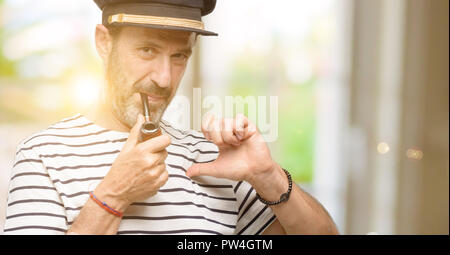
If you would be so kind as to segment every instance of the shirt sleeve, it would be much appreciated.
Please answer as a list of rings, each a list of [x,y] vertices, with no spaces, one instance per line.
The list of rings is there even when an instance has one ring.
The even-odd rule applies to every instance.
[[[256,196],[256,192],[248,182],[241,181],[236,183],[234,187],[234,191],[236,195],[237,202],[238,208],[238,218],[235,231],[235,234],[240,235],[258,235],[263,233],[268,226],[275,221],[276,217],[270,207],[260,202]]]
[[[22,150],[22,146],[19,144],[16,154],[15,162],[13,166],[9,187],[4,234],[20,234],[32,235],[39,234],[41,235],[48,234],[52,235],[57,234],[64,234],[68,228],[67,219],[64,207],[60,197],[41,159],[30,150]]]

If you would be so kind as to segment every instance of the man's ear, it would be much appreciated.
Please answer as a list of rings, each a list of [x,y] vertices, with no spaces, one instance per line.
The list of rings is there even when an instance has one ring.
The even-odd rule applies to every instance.
[[[102,24],[99,24],[96,26],[95,37],[96,48],[99,55],[102,59],[105,65],[112,49],[113,41],[113,39],[110,34],[107,28]]]

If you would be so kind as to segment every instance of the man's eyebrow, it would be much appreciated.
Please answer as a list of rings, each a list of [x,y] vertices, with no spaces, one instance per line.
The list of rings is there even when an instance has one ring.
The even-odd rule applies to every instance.
[[[138,44],[152,47],[157,49],[161,49],[164,48],[160,45],[154,42],[150,41],[145,41],[143,42]],[[177,52],[183,53],[190,56],[192,53],[192,49],[189,47],[185,47],[187,48],[182,48],[177,50]]]
[[[139,43],[139,45],[143,45],[148,46],[159,49],[163,48],[162,46],[154,42],[149,41],[146,41]]]
[[[192,49],[190,48],[186,48],[178,50],[180,52],[185,54],[189,56],[192,54]]]

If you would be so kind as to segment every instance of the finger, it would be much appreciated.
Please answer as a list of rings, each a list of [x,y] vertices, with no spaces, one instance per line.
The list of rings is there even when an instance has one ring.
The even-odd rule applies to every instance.
[[[160,188],[165,185],[165,184],[168,180],[169,176],[168,171],[164,169],[164,171],[159,175],[158,180],[158,184],[159,188]]]
[[[146,171],[143,172],[147,182],[152,181],[158,178],[158,177],[162,171],[162,167],[161,165],[157,165],[150,168],[144,170]]]
[[[137,145],[140,133],[140,129],[145,120],[142,114],[138,114],[137,120],[135,124],[130,131],[129,137],[124,145],[123,149],[126,150],[131,148]]]
[[[241,114],[237,114],[236,118],[235,116],[234,127],[234,132],[236,136],[239,140],[243,140],[244,139],[245,131],[248,125],[248,118]]]
[[[166,171],[166,165],[164,164],[159,164],[148,170],[148,174],[151,179],[155,179],[165,171]]]
[[[157,159],[156,164],[163,164],[164,166],[165,162],[166,158],[167,160],[168,154],[167,150],[163,150],[157,153],[156,154]]]
[[[234,129],[233,125],[234,119],[223,119],[222,122],[222,128],[221,132],[222,138],[225,143],[230,144],[236,146],[240,145],[240,143],[239,139],[235,136],[233,131]]]
[[[249,121],[248,120],[248,124],[246,128],[245,127],[245,131],[244,138],[242,139],[246,139],[252,136],[257,132],[257,128],[256,125],[255,125]]]
[[[209,126],[209,128],[210,132],[209,132],[212,142],[218,146],[222,146],[225,145],[225,144],[222,138],[221,129],[221,120],[217,119],[214,119]]]
[[[145,155],[144,153],[145,161],[146,169],[150,169],[157,166],[158,165],[165,164],[165,161],[168,155],[168,153],[165,149],[161,151],[154,153],[143,152],[147,154]]]
[[[145,176],[144,177],[146,182],[153,182],[158,181],[158,180],[162,174],[166,171],[166,166],[163,164],[159,165],[158,165],[145,172]]]
[[[198,163],[191,165],[187,171],[186,170],[186,175],[191,178],[197,176],[203,175],[216,177],[218,178],[222,178],[222,176],[218,170],[217,169],[215,161],[211,162],[205,163]]]
[[[211,137],[209,133],[210,131],[208,128],[211,122],[214,118],[215,117],[211,114],[207,114],[203,120],[202,122],[201,129],[204,135],[207,140],[211,141]]]
[[[170,145],[171,141],[171,140],[170,136],[166,134],[162,134],[162,135],[155,137],[143,142],[140,143],[136,146],[140,148],[139,149],[144,151],[153,153],[161,151],[165,149],[166,147]]]
[[[245,140],[249,138],[255,134],[257,130],[256,126],[251,122],[249,121],[247,117],[239,113],[236,117],[235,126],[235,133],[237,138],[241,141]]]

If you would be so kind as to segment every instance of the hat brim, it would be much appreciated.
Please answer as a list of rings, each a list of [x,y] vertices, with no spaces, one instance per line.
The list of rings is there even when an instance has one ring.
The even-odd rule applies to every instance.
[[[185,31],[193,32],[204,36],[218,36],[218,34],[214,32],[200,29],[183,27],[171,26],[161,25],[151,24],[131,23],[127,22],[124,22],[120,23],[113,23],[109,25],[116,26],[135,26],[151,28],[168,30]]]

